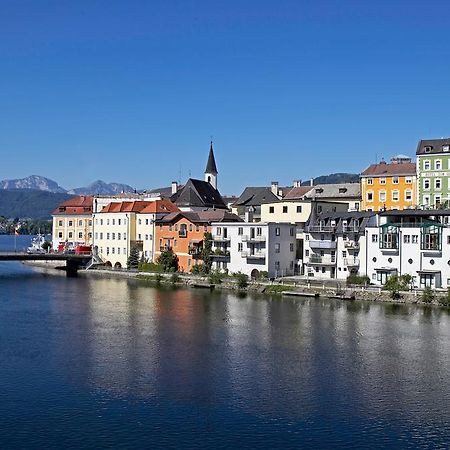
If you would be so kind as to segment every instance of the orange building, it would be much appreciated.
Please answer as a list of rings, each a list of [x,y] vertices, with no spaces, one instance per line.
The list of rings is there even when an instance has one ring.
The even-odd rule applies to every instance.
[[[223,210],[206,210],[208,211],[190,212],[174,212],[156,221],[155,232],[155,254],[156,260],[160,255],[162,251],[171,250],[178,256],[179,267],[179,271],[184,272],[190,272],[194,264],[202,264],[201,256],[204,240],[204,236],[206,232],[211,232],[211,224],[214,222],[232,222],[241,220],[238,216]]]
[[[391,163],[382,162],[378,164],[373,164],[363,171],[360,177],[361,181],[361,197],[362,195],[361,209],[367,211],[398,210],[413,208],[417,206],[416,179],[416,164],[412,163],[410,158],[400,156],[391,159]]]

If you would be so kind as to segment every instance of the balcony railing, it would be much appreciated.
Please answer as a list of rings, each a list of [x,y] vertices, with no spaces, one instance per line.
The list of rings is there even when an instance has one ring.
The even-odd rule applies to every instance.
[[[219,261],[226,261],[230,259],[230,252],[228,251],[220,253],[215,253],[211,254],[211,258],[214,260]]]
[[[353,241],[345,241],[344,244],[345,248],[352,249],[359,249],[360,247],[360,246],[359,242]]]
[[[196,256],[200,256],[202,252],[202,248],[196,247],[189,247],[188,250],[189,255]]]
[[[335,226],[327,226],[315,225],[311,225],[307,227],[306,226],[306,231],[311,232],[335,232],[336,228]]]
[[[308,265],[309,264],[313,264],[330,265],[334,265],[336,262],[336,257],[334,256],[327,256],[311,255],[309,259]]]
[[[337,244],[336,241],[322,240],[310,240],[309,243],[310,248],[329,249],[335,249]]]
[[[344,265],[347,266],[352,267],[359,266],[360,262],[359,258],[344,258]]]
[[[261,259],[265,258],[266,254],[264,251],[260,251],[256,252],[250,252],[247,257],[249,259]]]
[[[241,238],[242,242],[264,242],[266,241],[266,237],[265,235],[251,236],[246,235],[242,235]]]
[[[172,250],[172,246],[166,245],[162,245],[164,246],[160,246],[160,251],[162,252],[166,251],[170,251]]]
[[[218,242],[229,242],[230,240],[230,238],[226,236],[220,235],[213,235],[213,241]]]

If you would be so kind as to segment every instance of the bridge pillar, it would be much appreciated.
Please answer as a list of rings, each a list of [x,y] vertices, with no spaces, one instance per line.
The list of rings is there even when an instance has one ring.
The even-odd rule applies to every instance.
[[[66,262],[66,273],[67,277],[77,277],[78,273],[79,266],[79,262],[74,260],[68,259]]]

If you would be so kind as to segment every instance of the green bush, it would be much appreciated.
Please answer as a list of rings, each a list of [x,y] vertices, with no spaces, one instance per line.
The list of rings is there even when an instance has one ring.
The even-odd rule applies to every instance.
[[[135,247],[131,247],[129,257],[128,255],[127,264],[127,268],[130,270],[138,269],[139,265],[139,250]]]
[[[191,269],[191,273],[194,274],[203,274],[203,265],[201,264],[194,264]]]
[[[173,273],[170,278],[171,283],[175,284],[180,282],[181,278],[180,277],[177,273]]]
[[[435,296],[433,290],[432,291],[431,287],[426,287],[423,292],[422,295],[422,302],[428,304],[433,302]]]
[[[264,293],[271,294],[280,294],[285,291],[294,291],[294,286],[276,284],[266,286]]]
[[[394,299],[400,299],[400,291],[404,291],[409,290],[411,285],[412,279],[411,275],[405,274],[400,276],[396,275],[391,276],[387,281],[384,286],[385,289],[391,292],[391,297]]]
[[[237,284],[238,288],[243,289],[247,287],[248,285],[248,275],[238,272],[233,274],[233,277],[237,280]]]
[[[143,262],[139,263],[139,270],[143,272],[154,272],[158,273],[163,271],[163,268],[158,264],[150,262]]]
[[[346,281],[347,285],[365,285],[370,284],[370,280],[369,277],[365,276],[355,275],[357,274],[352,274],[348,276]]]
[[[163,251],[160,255],[157,261],[157,263],[161,266],[162,266],[164,272],[176,272],[178,269],[178,256],[171,250],[166,250],[168,251]]]
[[[208,278],[210,284],[221,284],[224,277],[224,273],[223,275],[220,271],[216,270],[217,271],[211,271]]]
[[[450,306],[450,288],[448,288],[447,291],[446,295],[443,296],[439,296],[438,299],[439,304],[440,304],[443,306]]]

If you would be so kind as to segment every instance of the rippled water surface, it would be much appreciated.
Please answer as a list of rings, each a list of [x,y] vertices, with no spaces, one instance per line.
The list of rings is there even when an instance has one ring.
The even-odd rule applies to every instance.
[[[444,310],[427,308],[302,299],[297,300],[239,297],[234,294],[180,289],[156,289],[135,281],[91,277],[74,279],[34,270],[17,263],[0,263],[0,444],[1,448],[248,448],[449,448],[450,441],[450,314]]]

